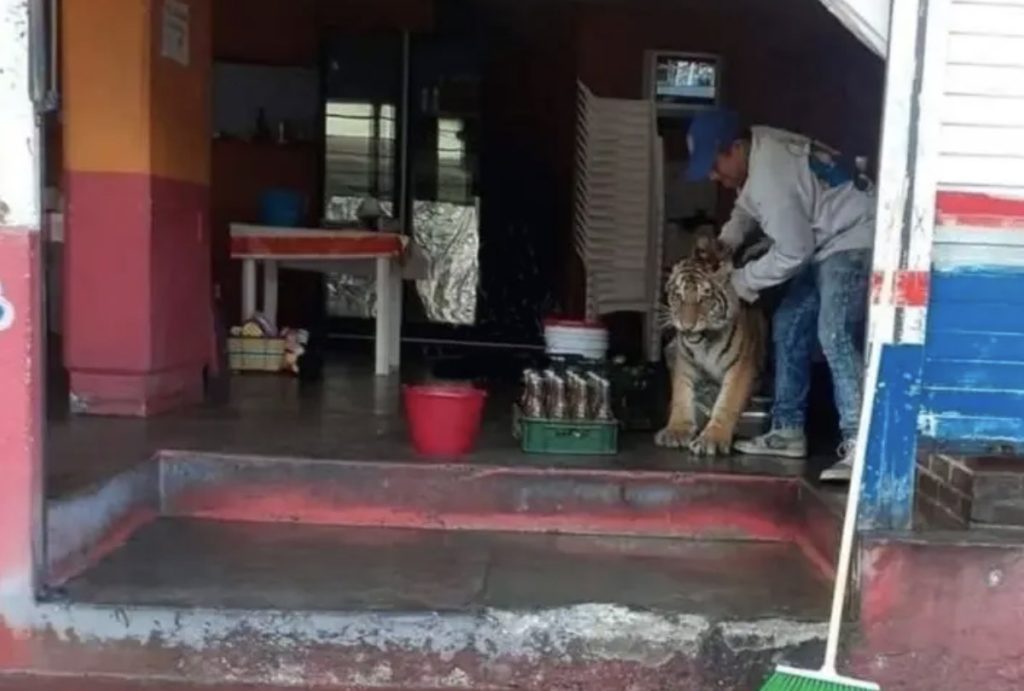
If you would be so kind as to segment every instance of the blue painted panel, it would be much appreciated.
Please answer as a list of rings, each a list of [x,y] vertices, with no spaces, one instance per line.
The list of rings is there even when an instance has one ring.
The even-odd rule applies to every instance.
[[[1024,306],[1024,270],[1005,270],[977,269],[979,270],[935,271],[931,274],[930,295],[931,303],[966,302],[1009,303],[1019,306]]]
[[[922,383],[920,430],[924,436],[956,444],[985,444],[1024,441],[1024,271],[1017,269],[979,269],[934,272],[932,278]]]
[[[916,465],[916,448],[921,391],[921,381],[924,347],[917,345],[886,345],[882,350],[878,386],[874,408],[872,412],[859,523],[860,529],[880,529],[909,530],[912,522]]]
[[[936,332],[929,328],[926,343],[926,357],[933,360],[964,359],[988,361],[1024,362],[1024,334],[1011,334],[968,332]]]
[[[1024,417],[1024,391],[1001,391],[966,389],[947,389],[933,388],[926,383],[922,406],[925,411],[936,413],[943,413],[947,412],[984,417],[1008,417],[1017,416]]]
[[[963,415],[986,417],[1007,417],[1016,416],[1024,418],[1024,391],[967,390],[963,389],[941,389],[931,388],[926,386],[921,404],[923,412],[939,414],[948,412]]]
[[[940,332],[987,332],[1024,334],[1024,306],[1007,301],[1001,302],[980,301],[976,302],[939,302],[934,300],[930,303],[927,318],[927,334],[929,338]]]
[[[940,414],[922,413],[921,420],[921,432],[924,436],[945,442],[954,442],[959,447],[974,448],[991,452],[991,447],[997,444],[1008,444],[1014,449],[1024,450],[1024,417],[974,416],[951,413]]]
[[[1013,390],[1024,391],[1024,362],[995,362],[979,360],[932,359],[929,344],[926,348],[922,382],[925,388],[947,388],[1001,390]]]

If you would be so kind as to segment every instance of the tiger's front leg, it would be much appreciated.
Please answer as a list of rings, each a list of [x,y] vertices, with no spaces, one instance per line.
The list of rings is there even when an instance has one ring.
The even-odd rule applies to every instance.
[[[757,375],[755,367],[740,363],[725,375],[708,423],[697,438],[690,443],[689,448],[695,455],[707,455],[728,454],[731,450],[734,433],[739,419],[749,402]]]
[[[670,349],[668,360],[670,364],[672,393],[669,419],[665,427],[654,436],[656,445],[668,448],[684,448],[691,442],[696,431],[695,392],[696,371],[692,363],[684,359],[676,346]]]

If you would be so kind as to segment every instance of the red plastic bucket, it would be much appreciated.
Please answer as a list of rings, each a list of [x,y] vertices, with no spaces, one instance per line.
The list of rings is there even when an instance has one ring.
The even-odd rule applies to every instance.
[[[404,398],[408,423],[413,446],[420,455],[435,457],[452,457],[466,454],[474,448],[479,431],[487,392],[469,385],[416,385],[404,387]]]

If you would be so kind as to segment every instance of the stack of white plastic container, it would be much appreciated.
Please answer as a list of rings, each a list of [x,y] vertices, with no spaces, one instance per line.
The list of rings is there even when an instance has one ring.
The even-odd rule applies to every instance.
[[[556,320],[547,320],[544,325],[544,334],[547,354],[555,356],[577,356],[590,360],[603,360],[607,354],[608,346],[608,333],[606,328],[597,323],[578,321]]]
[[[642,312],[647,320],[646,338],[649,357],[657,360],[660,347],[654,315],[660,292],[660,270],[662,242],[661,158],[653,105],[650,100],[610,99],[597,97],[581,82],[579,86],[574,221],[575,247],[585,267],[587,319],[595,320],[605,314],[622,311]]]

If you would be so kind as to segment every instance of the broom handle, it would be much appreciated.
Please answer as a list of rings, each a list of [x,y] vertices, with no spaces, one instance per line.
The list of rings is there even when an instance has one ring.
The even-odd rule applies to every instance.
[[[827,637],[826,648],[822,671],[829,674],[835,674],[843,612],[848,585],[863,476],[880,366],[882,343],[869,344],[867,370],[865,376],[860,419],[855,445],[852,471],[845,513]]]

